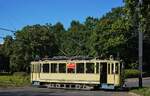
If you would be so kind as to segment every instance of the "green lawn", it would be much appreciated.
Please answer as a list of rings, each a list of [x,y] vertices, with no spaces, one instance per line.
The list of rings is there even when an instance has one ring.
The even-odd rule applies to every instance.
[[[146,87],[144,88],[139,88],[131,90],[131,92],[133,92],[139,94],[143,96],[150,96],[150,87]]]
[[[5,75],[7,76],[1,76],[0,74],[0,87],[19,87],[26,86],[30,85],[30,76],[21,76],[7,75],[9,76]]]

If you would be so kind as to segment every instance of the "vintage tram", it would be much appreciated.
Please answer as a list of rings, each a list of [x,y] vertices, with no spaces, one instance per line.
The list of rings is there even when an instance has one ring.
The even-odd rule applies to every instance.
[[[122,77],[123,71],[122,63],[118,60],[108,59],[110,60],[103,60],[90,58],[86,59],[88,58],[67,58],[55,59],[50,58],[48,59],[40,60],[31,62],[31,81],[34,86],[46,86],[50,88],[64,88],[83,89],[91,89],[95,88],[108,89],[113,89],[124,86],[123,85],[123,81],[124,81]]]

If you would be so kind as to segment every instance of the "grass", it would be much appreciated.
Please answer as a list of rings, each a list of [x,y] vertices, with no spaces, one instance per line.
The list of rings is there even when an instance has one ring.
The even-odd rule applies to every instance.
[[[150,87],[146,87],[142,88],[137,88],[131,89],[131,92],[139,94],[143,96],[150,96]]]
[[[21,87],[30,85],[30,76],[21,76],[7,75],[0,75],[0,87]]]

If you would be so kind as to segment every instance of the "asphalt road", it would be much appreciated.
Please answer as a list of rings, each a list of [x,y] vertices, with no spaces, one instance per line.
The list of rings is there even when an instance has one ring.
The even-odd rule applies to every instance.
[[[73,90],[56,89],[41,88],[25,87],[23,88],[0,88],[0,96],[136,96],[132,94],[131,94],[127,91],[109,91],[103,90],[89,91]],[[127,87],[138,87],[138,79],[134,78],[135,79],[127,79],[126,81]],[[150,78],[144,78],[143,81],[143,85],[145,86],[149,86],[150,88]]]
[[[131,78],[133,79],[129,79],[125,80],[125,85],[126,83],[127,87],[131,88],[132,87],[138,87],[139,82],[138,79],[139,78]],[[146,77],[148,78],[143,78],[143,87],[150,87],[150,77]]]
[[[12,88],[8,89],[0,89],[0,96],[132,96],[127,92],[123,92],[107,91],[98,90],[96,91],[86,91],[76,90],[72,90],[56,89],[41,88],[37,88],[27,87],[25,88],[20,88],[10,89]]]

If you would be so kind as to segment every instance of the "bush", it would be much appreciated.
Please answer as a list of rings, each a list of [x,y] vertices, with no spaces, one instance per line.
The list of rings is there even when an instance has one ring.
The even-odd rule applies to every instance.
[[[29,74],[25,72],[15,72],[14,71],[13,76],[27,76]]]
[[[125,72],[125,78],[131,78],[138,77],[138,76],[140,73],[140,71],[136,69],[126,69]]]

